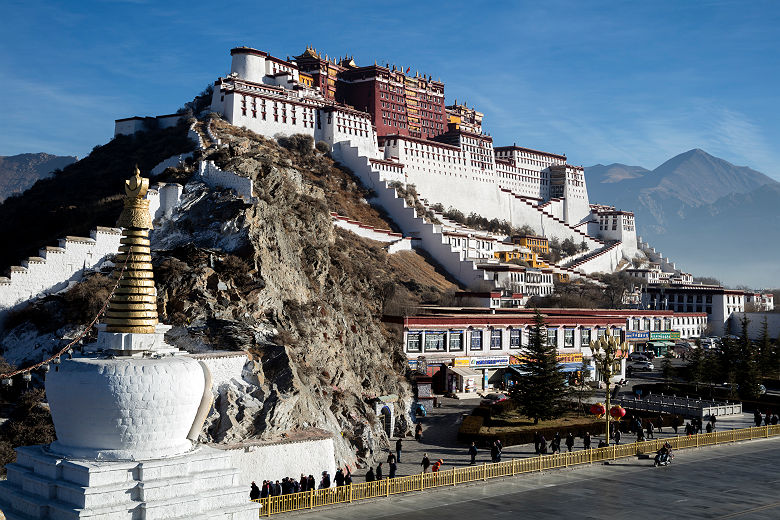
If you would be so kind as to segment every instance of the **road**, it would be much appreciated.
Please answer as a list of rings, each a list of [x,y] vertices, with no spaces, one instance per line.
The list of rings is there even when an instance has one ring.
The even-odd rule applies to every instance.
[[[692,519],[777,520],[780,516],[780,471],[780,438],[677,451],[673,465],[653,469],[651,460],[632,458],[621,459],[605,465],[580,466],[566,469],[502,479],[454,488],[445,488],[299,514],[306,520],[332,520],[348,518],[399,520],[429,519],[449,514],[458,518],[473,519],[531,518],[535,520],[586,519],[606,519],[656,520],[670,517]]]

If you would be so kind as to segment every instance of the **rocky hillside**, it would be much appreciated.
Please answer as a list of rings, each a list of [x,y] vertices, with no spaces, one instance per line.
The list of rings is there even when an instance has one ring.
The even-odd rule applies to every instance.
[[[0,203],[10,196],[22,193],[39,180],[49,177],[55,171],[75,162],[78,158],[70,156],[58,156],[45,153],[27,153],[13,156],[0,156]]]
[[[409,408],[411,397],[399,330],[381,320],[384,313],[436,300],[455,287],[424,258],[410,252],[391,258],[381,245],[332,226],[330,210],[385,227],[393,224],[364,202],[365,192],[348,172],[338,169],[327,157],[294,139],[283,142],[287,148],[253,134],[221,124],[214,125],[226,147],[205,152],[219,166],[253,178],[255,201],[250,204],[225,191],[209,189],[196,182],[188,182],[180,210],[152,234],[161,320],[174,326],[167,339],[181,348],[197,352],[212,350],[248,350],[256,363],[244,382],[221,391],[202,439],[228,443],[248,438],[272,438],[290,431],[317,427],[334,432],[339,461],[367,461],[379,456],[388,441],[375,417],[371,400],[379,395],[398,395],[397,412],[401,418]],[[19,313],[11,323],[16,327],[0,341],[0,347],[18,353],[20,343],[48,348],[40,338],[71,335],[75,327],[72,312],[94,305],[106,281],[97,276],[79,285],[94,284],[87,291],[76,286],[64,295],[52,296]],[[168,172],[169,176],[185,179],[189,171]]]

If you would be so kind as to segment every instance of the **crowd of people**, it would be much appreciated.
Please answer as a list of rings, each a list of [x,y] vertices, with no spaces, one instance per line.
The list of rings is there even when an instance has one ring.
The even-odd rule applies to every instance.
[[[780,418],[775,412],[774,414],[769,411],[766,412],[762,420],[762,413],[757,409],[754,413],[754,423],[756,427],[762,426],[762,421],[764,426],[776,425],[780,422]]]

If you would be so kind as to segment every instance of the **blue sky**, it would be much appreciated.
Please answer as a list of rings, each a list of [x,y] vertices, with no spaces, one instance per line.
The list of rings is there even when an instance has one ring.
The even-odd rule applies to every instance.
[[[697,147],[739,165],[748,165],[780,180],[778,77],[780,73],[780,3],[756,1],[556,2],[267,2],[147,2],[142,0],[83,2],[5,1],[0,26],[0,81],[1,86],[0,155],[42,151],[82,156],[111,138],[114,118],[173,112],[229,68],[229,48],[240,45],[254,46],[281,57],[300,53],[307,43],[330,55],[353,54],[358,64],[389,62],[443,79],[448,102],[465,100],[485,113],[485,128],[498,144],[516,144],[568,155],[573,164],[624,162],[653,168],[678,153]]]

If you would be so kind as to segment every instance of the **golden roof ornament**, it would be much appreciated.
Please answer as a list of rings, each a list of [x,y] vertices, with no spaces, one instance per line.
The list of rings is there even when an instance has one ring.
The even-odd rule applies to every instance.
[[[145,198],[149,185],[149,178],[142,178],[136,165],[134,176],[125,181],[125,194],[124,207],[117,224],[123,228],[116,264],[112,277],[121,279],[111,298],[103,321],[106,325],[106,332],[133,333],[154,333],[158,323],[156,297],[150,248],[149,230],[153,229],[151,215],[149,211],[149,201]]]

